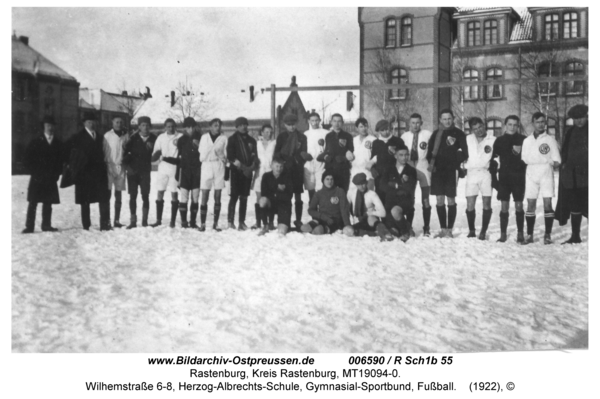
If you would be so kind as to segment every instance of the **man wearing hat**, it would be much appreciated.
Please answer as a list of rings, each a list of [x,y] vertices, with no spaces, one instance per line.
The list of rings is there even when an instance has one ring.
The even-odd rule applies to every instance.
[[[284,160],[278,157],[274,157],[271,164],[272,170],[263,174],[261,181],[261,187],[257,219],[259,217],[262,223],[262,228],[258,235],[265,235],[269,230],[269,220],[273,221],[273,215],[277,215],[278,227],[279,235],[284,235],[288,232],[291,222],[291,201],[294,194],[294,184],[291,179],[291,175],[284,172]]]
[[[192,227],[197,228],[196,219],[199,207],[198,202],[199,198],[201,167],[199,149],[199,145],[201,132],[196,128],[197,124],[193,117],[185,117],[183,125],[186,133],[177,141],[178,157],[179,185],[180,192],[179,201],[179,208],[181,219],[182,228]],[[188,226],[187,215],[188,207],[187,205],[190,192],[191,192],[192,202],[190,209],[190,220]]]
[[[62,172],[62,162],[63,158],[61,141],[55,135],[55,122],[53,117],[45,116],[42,122],[43,133],[32,140],[27,147],[25,155],[25,165],[31,174],[27,196],[28,206],[26,220],[26,226],[22,234],[33,233],[38,203],[42,203],[42,219],[41,230],[47,232],[54,232],[59,230],[51,226],[52,204],[60,204],[57,181]]]
[[[374,178],[375,189],[380,199],[385,203],[385,191],[381,191],[381,177],[389,171],[395,168],[396,161],[395,156],[396,150],[404,145],[404,141],[400,138],[391,134],[390,123],[386,120],[380,120],[376,125],[375,130],[379,137],[377,140],[373,141],[372,152],[371,150],[372,163],[371,172]]]
[[[130,219],[129,229],[137,227],[137,199],[138,191],[141,192],[143,206],[142,207],[142,227],[148,226],[149,203],[149,196],[151,185],[152,155],[154,150],[154,146],[157,139],[155,135],[150,134],[151,121],[149,117],[143,116],[138,118],[138,131],[132,134],[125,147],[123,158],[123,163],[127,171],[127,182],[129,195]]]
[[[245,221],[247,206],[247,201],[251,188],[253,173],[257,165],[257,144],[255,139],[248,134],[248,120],[244,117],[239,117],[235,121],[236,132],[228,138],[227,149],[227,157],[231,165],[230,176],[230,200],[228,208],[228,227],[234,229],[235,208],[238,200],[240,201],[239,212],[239,221],[238,230],[248,230]]]
[[[352,228],[350,224],[349,206],[346,193],[342,188],[336,186],[334,178],[334,172],[330,169],[326,169],[322,176],[323,182],[323,188],[315,193],[310,203],[308,211],[309,215],[313,218],[309,223],[305,224],[301,227],[301,232],[319,235],[332,233],[340,229],[345,229],[347,234],[352,233]]]
[[[97,125],[95,114],[91,112],[85,112],[83,117],[84,123],[84,128],[72,137],[65,145],[69,160],[78,159],[76,170],[72,171],[75,184],[75,202],[81,206],[81,219],[84,230],[89,230],[91,225],[90,214],[90,203],[99,203],[100,223],[100,231],[111,230],[110,221],[110,193],[104,150],[104,139],[102,134],[96,131]]]
[[[588,106],[580,104],[571,108],[568,112],[568,116],[573,119],[573,126],[566,132],[561,151],[562,164],[560,172],[558,201],[556,207],[557,211],[555,217],[561,225],[565,225],[570,216],[572,232],[571,237],[564,244],[577,244],[582,242],[580,235],[580,228],[583,215],[588,219],[589,163]]]
[[[307,139],[307,151],[313,159],[304,163],[304,186],[307,191],[308,189],[309,201],[314,195],[316,190],[320,190],[322,186],[322,179],[321,179],[325,166],[323,162],[316,160],[322,152],[323,154],[325,143],[325,138],[328,133],[326,129],[321,128],[321,119],[318,113],[312,112],[309,116],[309,130],[303,133]]]
[[[277,138],[274,151],[274,157],[279,157],[284,161],[285,169],[285,173],[289,174],[291,180],[293,184],[293,190],[295,198],[295,213],[296,219],[294,223],[298,231],[302,225],[301,218],[302,220],[303,203],[301,199],[301,195],[303,191],[304,165],[306,161],[312,161],[313,157],[307,151],[307,139],[304,134],[296,130],[297,116],[290,114],[285,116],[283,120],[286,131],[281,132]]]
[[[332,131],[326,135],[325,140],[324,152],[318,156],[318,160],[325,163],[325,168],[332,171],[337,186],[347,192],[350,184],[350,175],[351,163],[354,159],[354,148],[352,135],[342,129],[344,123],[343,118],[340,114],[334,114],[331,119]]]
[[[114,187],[115,202],[114,205],[114,221],[113,226],[117,228],[124,227],[120,222],[120,215],[122,203],[122,193],[126,188],[126,172],[122,165],[123,150],[130,136],[128,132],[124,129],[124,124],[122,116],[114,116],[112,120],[112,129],[104,134],[104,147],[105,161],[107,166],[109,189],[110,191]]]
[[[351,232],[349,228],[345,233],[356,236],[373,235],[378,234],[382,240],[387,240],[391,238],[388,231],[382,221],[386,216],[386,212],[384,206],[376,193],[368,188],[368,181],[366,173],[358,173],[352,178],[353,187],[350,188],[347,194],[350,214],[354,220]]]
[[[167,118],[164,124],[165,128],[165,132],[159,135],[154,146],[154,152],[152,158],[153,163],[159,160],[156,182],[157,186],[157,198],[156,202],[157,216],[156,223],[152,224],[152,228],[162,225],[162,216],[164,205],[164,194],[167,189],[171,192],[171,216],[170,227],[174,229],[179,204],[178,199],[178,183],[176,178],[177,168],[177,159],[178,155],[177,142],[183,135],[175,130],[176,124],[172,118]]]
[[[534,132],[524,140],[522,150],[522,159],[527,166],[526,172],[525,193],[528,205],[525,217],[527,225],[527,236],[523,244],[526,245],[534,242],[533,237],[536,215],[537,198],[541,194],[544,205],[545,233],[544,238],[544,244],[552,244],[551,233],[555,216],[552,205],[552,199],[555,195],[554,188],[554,168],[559,166],[561,162],[561,156],[555,138],[546,132],[546,116],[540,112],[535,112],[532,117]]]
[[[439,116],[439,128],[433,132],[428,144],[427,157],[429,164],[428,169],[431,173],[431,195],[436,196],[437,204],[436,209],[440,223],[441,231],[435,238],[453,237],[452,231],[457,213],[456,198],[457,178],[457,171],[462,163],[468,159],[469,156],[465,133],[454,125],[454,115],[451,109],[441,109]],[[448,202],[448,209],[446,212],[446,198]]]
[[[405,241],[410,237],[415,235],[413,231],[412,225],[414,214],[415,193],[417,181],[417,170],[408,163],[409,157],[409,151],[406,146],[402,146],[396,149],[395,157],[396,161],[395,167],[387,171],[381,178],[381,191],[386,193],[384,205],[386,213],[385,223],[392,233]]]

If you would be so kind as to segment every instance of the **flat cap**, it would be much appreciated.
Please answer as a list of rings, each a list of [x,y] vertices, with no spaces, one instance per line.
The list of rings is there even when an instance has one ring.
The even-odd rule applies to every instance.
[[[88,111],[83,113],[83,121],[91,120],[92,121],[96,121],[97,119],[95,112],[92,112]]]
[[[379,120],[381,121],[377,122],[375,129],[376,132],[387,130],[389,130],[389,122],[386,120]]]
[[[283,120],[284,124],[291,125],[295,124],[298,122],[298,118],[294,115],[293,114],[289,114],[285,116]]]
[[[323,183],[325,179],[327,176],[331,176],[334,177],[334,174],[332,170],[330,169],[326,169],[322,175],[321,178],[321,179]]]
[[[356,185],[367,184],[367,178],[365,173],[359,173],[355,175],[352,180],[352,183]]]
[[[186,117],[184,120],[183,125],[184,128],[189,127],[195,127],[197,124],[194,118],[190,117]]]
[[[56,124],[55,119],[51,116],[44,116],[43,120],[42,121],[43,124],[47,124],[46,123],[55,125]]]
[[[235,121],[235,127],[237,127],[241,125],[249,125],[248,120],[244,117],[238,117]]]
[[[138,125],[141,125],[142,123],[146,123],[150,125],[151,124],[151,120],[150,117],[144,116],[142,116],[138,118]]]
[[[569,109],[568,114],[569,118],[577,119],[582,118],[588,115],[588,106],[582,104],[578,104]]]

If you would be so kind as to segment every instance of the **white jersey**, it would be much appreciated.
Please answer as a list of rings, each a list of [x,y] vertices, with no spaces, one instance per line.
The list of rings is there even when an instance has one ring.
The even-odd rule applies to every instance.
[[[158,153],[156,152],[161,151],[161,157],[171,157],[175,158],[178,156],[177,141],[181,136],[182,138],[182,133],[176,132],[172,135],[170,135],[165,132],[165,133],[159,135],[155,143],[154,148],[153,154]],[[161,161],[158,166],[158,172],[161,173],[174,174],[176,170],[176,165]]]
[[[493,152],[494,143],[497,138],[491,134],[488,134],[480,143],[474,133],[466,136],[469,157],[465,164],[465,169],[469,170],[472,169],[483,169],[487,170],[489,168],[490,162]]]
[[[373,190],[368,190],[364,195],[364,200],[368,215],[383,218],[385,217],[386,213],[384,206],[377,194]],[[359,190],[353,185],[348,191],[347,195],[347,199],[352,213],[354,213],[354,205],[356,201],[356,197]]]
[[[311,173],[315,173],[324,171],[325,166],[323,162],[320,162],[316,160],[319,155],[324,151],[324,145],[318,145],[319,140],[325,140],[325,136],[330,132],[328,130],[320,128],[318,129],[313,129],[311,128],[304,133],[307,138],[307,151],[313,158],[313,160],[305,162],[304,167],[306,169]]]
[[[108,164],[117,165],[121,166],[124,147],[130,137],[128,133],[125,133],[119,137],[113,130],[109,130],[104,136],[103,146],[104,152],[105,162]]]
[[[377,138],[369,134],[363,138],[362,136],[358,135],[353,138],[354,154],[355,159],[352,161],[351,176],[351,180],[357,173],[365,173],[368,179],[372,179],[372,175],[370,169],[373,164],[371,160],[371,151],[373,142]]]
[[[271,166],[273,158],[276,142],[275,140],[270,140],[265,149],[264,143],[264,139],[260,138],[257,142],[257,154],[260,164],[259,172],[261,175],[272,170]]]
[[[555,139],[545,132],[541,134],[536,139],[533,133],[525,139],[522,146],[522,159],[528,166],[533,165],[551,165],[555,162],[561,163],[561,158],[559,149]]]
[[[220,134],[214,142],[213,141],[210,133],[206,133],[201,136],[199,147],[199,159],[201,163],[208,162],[216,162],[220,161],[224,163],[227,161],[226,154],[227,138],[224,134]]]
[[[426,157],[429,140],[432,134],[429,130],[420,130],[417,135],[418,147],[418,162],[415,164],[418,166],[425,165],[425,169],[428,164]],[[412,147],[413,146],[414,134],[410,130],[406,132],[401,137],[409,151],[409,160],[411,159]]]

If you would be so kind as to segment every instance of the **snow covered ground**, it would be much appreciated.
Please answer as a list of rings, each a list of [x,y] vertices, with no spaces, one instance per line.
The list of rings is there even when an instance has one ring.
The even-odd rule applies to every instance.
[[[350,238],[340,235],[316,237],[293,233],[280,240],[274,232],[262,238],[250,231],[201,232],[176,228],[141,228],[101,233],[98,229],[98,206],[92,206],[92,231],[81,230],[79,207],[75,205],[73,189],[60,190],[62,204],[54,207],[53,224],[61,233],[40,233],[40,205],[34,235],[20,235],[25,219],[28,176],[12,177],[12,352],[453,352],[533,350],[588,347],[588,224],[585,218],[582,227],[582,246],[560,246],[570,236],[570,226],[554,226],[554,245],[544,246],[539,240],[543,235],[543,208],[538,203],[535,244],[523,247],[516,244],[514,209],[509,218],[509,242],[499,245],[499,201],[493,200],[494,211],[487,242],[467,238],[463,179],[459,184],[458,213],[454,239],[421,238],[422,216],[418,205],[415,220],[416,239],[383,243],[375,238]],[[249,198],[247,225],[254,223],[254,195]],[[128,197],[125,193],[121,222],[129,222]],[[220,226],[225,227],[228,198],[225,194]],[[150,223],[155,220],[154,192],[151,193]],[[481,222],[481,202],[477,203],[477,227]],[[438,231],[437,214],[432,214],[432,229]],[[170,204],[166,202],[164,221],[168,219]],[[212,197],[207,220],[212,221]]]

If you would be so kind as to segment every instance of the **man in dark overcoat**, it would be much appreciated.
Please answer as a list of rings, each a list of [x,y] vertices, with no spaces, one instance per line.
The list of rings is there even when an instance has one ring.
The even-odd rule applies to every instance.
[[[25,159],[25,164],[31,175],[28,189],[27,200],[29,202],[26,219],[26,226],[22,234],[33,233],[34,229],[37,207],[37,203],[42,203],[42,219],[41,230],[47,232],[55,232],[59,230],[51,226],[52,204],[60,204],[57,182],[62,172],[62,143],[55,135],[55,123],[54,118],[50,116],[45,116],[42,122],[43,133],[32,140],[27,147]]]
[[[90,214],[90,204],[99,202],[100,220],[100,231],[111,230],[110,221],[110,209],[109,205],[110,195],[106,165],[104,158],[103,143],[103,136],[97,129],[97,122],[94,113],[87,111],[84,115],[84,128],[77,133],[65,144],[70,165],[75,165],[72,170],[75,186],[75,203],[81,205],[81,219],[84,230],[89,230],[91,225]]]
[[[580,228],[583,216],[588,217],[589,146],[588,125],[588,106],[580,104],[571,108],[568,112],[568,116],[573,119],[573,126],[566,132],[561,151],[562,166],[560,170],[558,200],[556,208],[555,219],[559,221],[559,225],[565,225],[568,219],[571,218],[572,235],[564,244],[576,244],[581,243]]]

